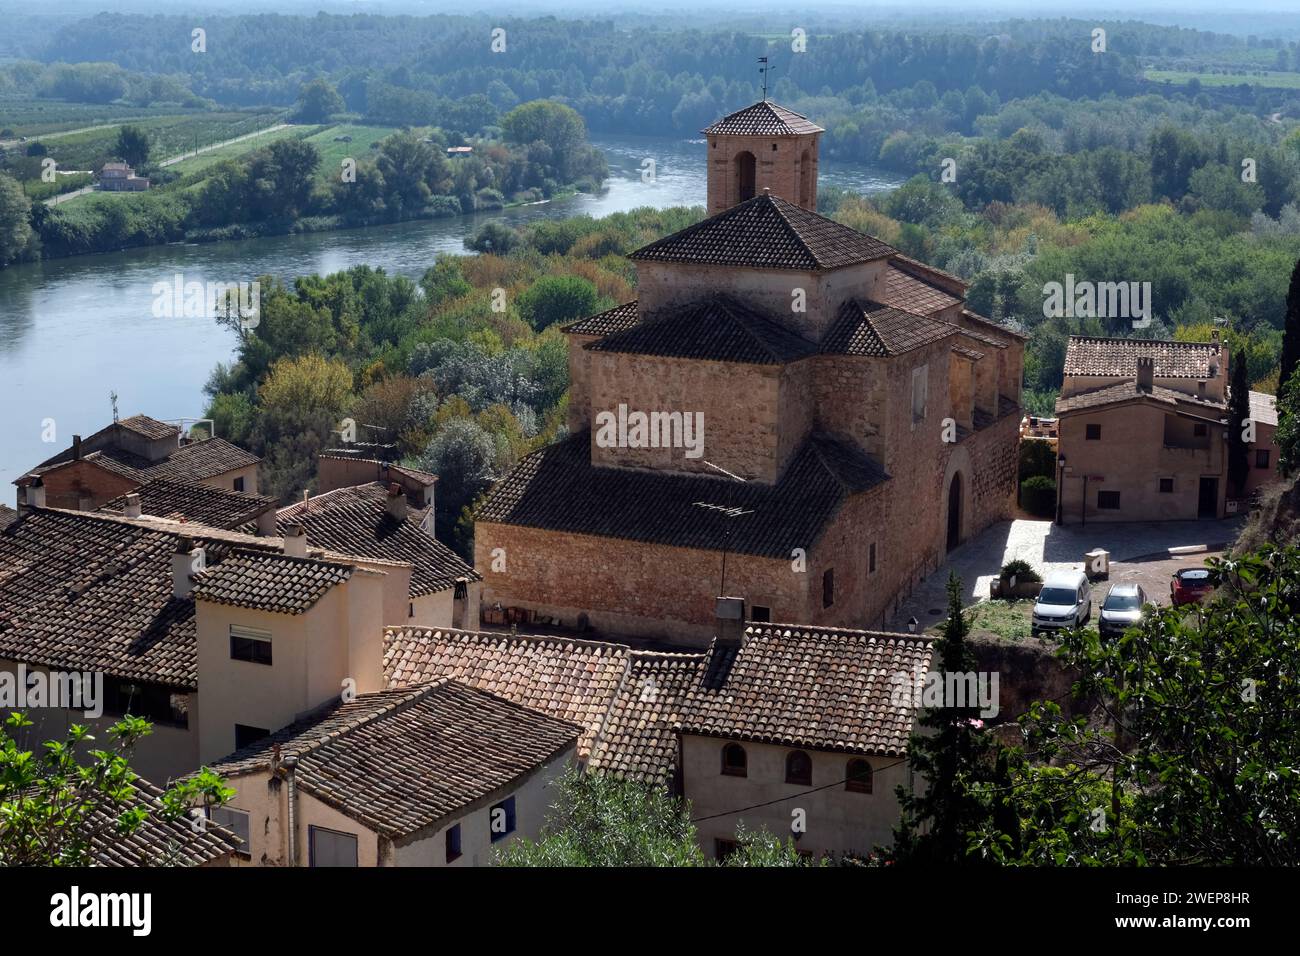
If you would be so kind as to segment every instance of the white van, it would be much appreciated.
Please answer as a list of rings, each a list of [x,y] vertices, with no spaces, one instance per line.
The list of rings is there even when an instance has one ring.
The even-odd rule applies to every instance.
[[[1032,611],[1032,630],[1036,635],[1039,631],[1079,628],[1091,618],[1091,588],[1086,575],[1081,571],[1058,571],[1048,575]]]

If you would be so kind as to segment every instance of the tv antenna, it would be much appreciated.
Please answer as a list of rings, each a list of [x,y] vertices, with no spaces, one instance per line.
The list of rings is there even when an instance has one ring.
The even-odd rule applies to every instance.
[[[769,65],[769,58],[766,56],[757,58],[760,65],[758,70],[762,75],[762,100],[766,102],[768,91],[768,73],[775,68]]]

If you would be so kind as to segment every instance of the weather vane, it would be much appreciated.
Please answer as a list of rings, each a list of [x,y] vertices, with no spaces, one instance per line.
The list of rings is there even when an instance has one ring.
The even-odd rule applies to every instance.
[[[766,101],[768,85],[769,58],[765,56],[757,58],[760,64],[759,71],[763,75],[762,96],[763,101]]]

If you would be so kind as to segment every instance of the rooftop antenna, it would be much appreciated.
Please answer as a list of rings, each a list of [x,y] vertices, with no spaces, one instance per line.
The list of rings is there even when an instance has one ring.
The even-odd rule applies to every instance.
[[[119,421],[118,396],[115,391],[110,391],[110,399],[112,407],[112,416],[115,423]]]
[[[725,582],[727,559],[733,527],[732,521],[737,518],[754,514],[756,510],[735,506],[721,505],[703,501],[695,501],[692,505],[719,514],[727,520],[723,540],[721,576],[719,591],[719,596],[726,596]],[[704,459],[704,465],[734,481],[743,484],[748,480]]]
[[[771,68],[769,65],[769,58],[766,56],[757,58],[760,65],[759,70],[763,77],[762,86],[762,99],[765,103],[767,99],[768,83],[768,73]]]

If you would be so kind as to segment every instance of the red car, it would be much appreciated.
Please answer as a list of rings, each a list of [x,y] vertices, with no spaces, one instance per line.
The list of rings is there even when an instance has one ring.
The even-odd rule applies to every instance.
[[[1170,586],[1172,605],[1177,606],[1193,603],[1199,603],[1204,596],[1213,590],[1209,569],[1202,567],[1182,568],[1174,574]]]

